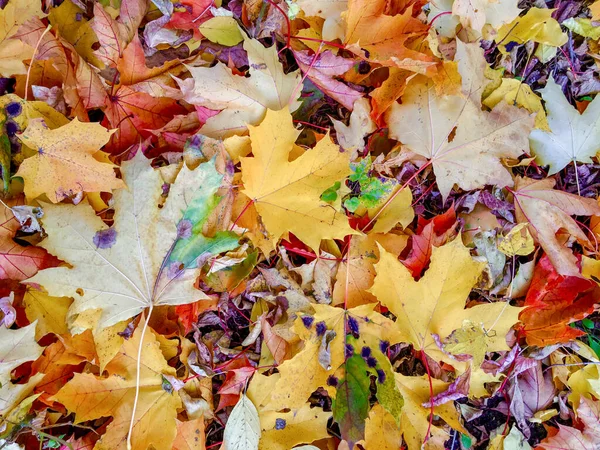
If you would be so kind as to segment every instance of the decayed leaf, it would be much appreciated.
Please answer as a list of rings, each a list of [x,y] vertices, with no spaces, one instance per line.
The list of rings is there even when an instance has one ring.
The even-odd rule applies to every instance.
[[[223,450],[257,450],[259,447],[259,440],[261,436],[261,429],[257,409],[249,398],[243,394],[229,416],[223,437]]]
[[[127,448],[126,439],[132,417],[132,410],[136,389],[136,375],[139,375],[140,394],[133,423],[131,440],[133,450],[144,450],[152,446],[156,448],[170,448],[176,434],[176,424],[177,408],[181,408],[181,402],[176,392],[168,392],[163,387],[164,375],[174,376],[176,371],[166,363],[158,342],[153,332],[147,331],[142,338],[141,327],[138,327],[131,338],[125,341],[117,356],[107,365],[106,369],[111,376],[105,378],[97,377],[89,373],[77,374],[54,396],[54,400],[60,402],[71,412],[75,412],[75,421],[78,423],[103,417],[114,417],[112,421],[94,448],[98,450],[118,449],[123,450]],[[139,374],[137,374],[139,344],[142,348]]]
[[[548,114],[548,121],[551,131],[533,130],[530,136],[531,147],[537,158],[538,164],[550,166],[549,175],[557,173],[569,164],[574,162],[591,163],[592,159],[600,149],[600,100],[595,100],[590,103],[583,114],[579,113],[568,101],[564,95],[560,86],[550,77],[545,87],[541,90]]]
[[[474,67],[463,67],[460,72],[469,98],[437,94],[431,82],[420,76],[410,82],[403,97],[403,105],[393,104],[387,115],[391,136],[405,144],[414,152],[429,159],[435,173],[437,186],[445,199],[455,184],[466,190],[480,188],[487,184],[494,184],[500,187],[513,185],[510,173],[500,164],[500,158],[507,157],[516,158],[528,148],[527,136],[533,124],[533,119],[527,112],[505,104],[500,104],[491,112],[481,111],[480,103],[482,84],[477,78],[479,69]],[[459,49],[464,48],[480,55],[470,63],[476,66],[483,57],[480,50],[474,50],[465,44],[459,44]]]
[[[163,208],[157,208],[161,201],[163,182],[159,172],[154,170],[140,151],[134,159],[123,164],[121,169],[128,188],[116,191],[114,195],[115,212],[115,226],[108,228],[88,205],[46,205],[44,226],[48,236],[41,245],[71,264],[72,268],[64,267],[43,271],[27,281],[43,285],[50,295],[75,298],[70,315],[80,314],[91,309],[102,309],[102,314],[96,327],[103,328],[135,316],[148,307],[159,305],[180,305],[207,298],[205,294],[192,288],[195,278],[194,270],[178,263],[169,264],[168,259],[179,235],[177,223],[196,196],[202,196],[203,182],[215,167],[191,171],[186,167],[182,168]],[[187,257],[192,267],[195,259]]]
[[[26,73],[26,69],[22,61],[30,58],[33,54],[33,48],[26,43],[17,39],[11,39],[21,25],[33,17],[44,17],[39,3],[33,1],[20,1],[10,0],[0,11],[0,74],[6,77],[13,75]]]
[[[14,215],[11,209],[4,205],[0,205],[0,280],[12,280],[21,281],[34,275],[41,269],[58,265],[59,260],[46,252],[46,250],[33,246],[23,246],[17,243],[13,239],[15,234],[21,227],[21,225]],[[22,205],[23,199],[19,197],[13,200],[7,202],[9,207]]]
[[[375,265],[377,273],[374,284],[370,290],[396,317],[396,325],[402,341],[411,343],[418,349],[439,360],[451,361],[436,345],[433,333],[444,339],[457,329],[461,328],[465,319],[487,331],[486,351],[509,350],[505,340],[506,333],[517,321],[517,315],[521,309],[507,305],[503,302],[477,305],[471,308],[465,309],[465,302],[483,269],[483,264],[474,261],[470,255],[469,251],[462,243],[460,237],[455,240],[441,247],[433,249],[429,268],[418,282],[414,280],[408,269],[393,255],[382,249],[379,263]]]
[[[516,217],[519,223],[528,222],[531,234],[539,243],[560,275],[581,276],[577,263],[577,259],[556,234],[563,230],[583,245],[591,245],[587,237],[570,215],[600,216],[600,206],[593,200],[553,189],[556,180],[550,178],[539,180],[517,177],[515,191],[513,191],[516,213]]]
[[[17,176],[23,177],[25,184],[25,193],[28,199],[32,200],[43,194],[47,195],[50,200],[55,203],[83,192],[105,192],[124,187],[123,181],[116,178],[113,166],[99,161],[94,156],[109,140],[112,133],[97,123],[84,123],[76,119],[64,126],[53,130],[48,129],[41,119],[29,120],[28,128],[19,137],[24,145],[37,150],[37,154],[24,160],[19,169]]]
[[[282,66],[278,59],[276,45],[266,49],[259,41],[244,37],[244,48],[248,54],[250,78],[234,75],[222,62],[210,68],[200,67],[188,67],[193,79],[178,82],[180,86],[185,100],[191,104],[221,111],[216,115],[209,118],[201,129],[202,134],[218,137],[227,136],[246,130],[247,126],[260,124],[268,109],[277,111],[285,108],[300,92],[301,77],[298,71],[284,74]]]
[[[263,122],[257,127],[250,126],[250,135],[254,157],[240,158],[242,167],[242,178],[245,189],[243,193],[252,200],[273,242],[291,232],[317,252],[322,239],[342,238],[347,235],[358,233],[351,229],[344,213],[336,210],[320,199],[322,193],[336,182],[341,180],[350,173],[348,153],[342,152],[326,135],[313,150],[309,150],[293,161],[288,160],[299,132],[293,128],[291,116],[287,108],[277,112],[269,110]]]
[[[30,394],[37,383],[43,378],[43,374],[38,374],[31,377],[28,382],[21,384],[14,384],[11,380],[11,372],[16,368],[22,364],[36,359],[42,354],[43,348],[37,344],[35,338],[36,322],[16,330],[11,330],[3,326],[0,327],[0,416],[6,415],[14,407]]]

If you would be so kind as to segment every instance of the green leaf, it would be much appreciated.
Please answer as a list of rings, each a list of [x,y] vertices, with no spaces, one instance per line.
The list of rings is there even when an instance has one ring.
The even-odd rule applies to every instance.
[[[372,352],[377,361],[377,367],[372,369],[372,373],[376,376],[377,398],[379,402],[394,418],[399,425],[404,400],[396,384],[391,364],[388,359],[384,354],[377,350]]]
[[[341,183],[339,181],[334,183],[334,185],[325,190],[321,195],[321,200],[330,203],[334,202],[337,198],[338,196],[338,192],[337,192],[340,188],[341,187]]]
[[[585,327],[587,329],[593,329],[594,327],[594,322],[591,320],[586,318],[581,321],[581,322],[584,328]]]
[[[349,212],[355,212],[356,210],[360,205],[360,199],[357,197],[353,197],[344,201],[344,206]]]
[[[353,448],[354,444],[364,438],[365,422],[369,412],[370,380],[369,370],[366,363],[361,356],[355,354],[348,358],[344,364],[345,370],[344,378],[340,380],[337,390],[336,397],[333,402],[333,417],[340,427],[342,438],[348,441],[350,448]]]
[[[220,186],[223,176],[216,171],[214,158],[196,168],[197,177],[203,177],[203,188],[190,202],[177,226],[178,238],[169,257],[169,263],[189,268],[198,267],[198,261],[202,255],[219,253],[233,249],[238,245],[238,236],[232,232],[218,232],[212,237],[207,237],[201,232],[204,224],[213,210],[220,203],[220,198],[215,195]]]
[[[461,434],[461,438],[460,438],[462,446],[464,449],[468,449],[471,448],[472,444],[472,439],[468,436],[464,434]]]

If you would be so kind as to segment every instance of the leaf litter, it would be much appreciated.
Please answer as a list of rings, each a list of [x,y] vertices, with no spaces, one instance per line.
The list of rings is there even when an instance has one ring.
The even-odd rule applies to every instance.
[[[600,337],[598,313],[600,294],[600,169],[598,136],[600,7],[598,2],[439,1],[188,0],[6,1],[0,6],[0,170],[2,175],[0,246],[0,443],[3,448],[236,450],[343,449],[596,449],[600,444]]]

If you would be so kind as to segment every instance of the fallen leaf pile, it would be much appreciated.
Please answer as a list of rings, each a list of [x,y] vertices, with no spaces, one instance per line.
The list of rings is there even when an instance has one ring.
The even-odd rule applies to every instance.
[[[0,11],[0,449],[185,450],[367,450],[600,449],[600,1],[415,0],[3,0]]]

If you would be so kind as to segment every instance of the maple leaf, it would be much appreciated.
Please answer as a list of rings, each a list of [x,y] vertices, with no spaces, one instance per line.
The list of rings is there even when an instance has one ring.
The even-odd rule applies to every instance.
[[[377,302],[376,298],[368,290],[372,285],[376,274],[374,264],[379,260],[379,249],[377,243],[392,254],[400,254],[406,245],[408,237],[389,234],[371,234],[364,237],[358,236],[353,238],[349,244],[346,258],[341,262],[337,272],[333,293],[333,304],[344,304],[350,308],[364,304]]]
[[[144,92],[138,92],[127,86],[120,86],[111,96],[103,91],[101,95],[101,104],[105,109],[106,118],[102,125],[109,125],[117,130],[112,136],[108,148],[111,153],[120,153],[151,135],[150,130],[156,130],[164,126],[174,117],[179,114],[183,114],[185,110],[176,100],[169,98],[156,98]]]
[[[43,378],[43,374],[38,374],[34,375],[25,383],[16,384],[11,381],[11,372],[24,363],[37,359],[42,353],[43,347],[39,346],[35,340],[35,334],[36,324],[34,323],[16,330],[11,330],[3,326],[0,327],[0,416],[4,416],[30,393],[38,382]]]
[[[11,207],[23,205],[23,197],[18,197],[14,199],[6,202],[6,206],[0,207],[0,280],[11,280],[22,281],[36,274],[39,270],[58,265],[60,260],[50,255],[43,249],[33,246],[22,246],[13,240],[17,231],[22,227],[10,208]]]
[[[185,225],[177,225],[188,206],[201,199],[209,203],[218,186],[204,184],[214,171],[214,163],[202,165],[195,172],[183,167],[170,191],[164,207],[160,209],[163,182],[159,172],[155,171],[142,153],[138,152],[133,160],[124,163],[121,169],[128,188],[117,190],[114,195],[115,214],[113,227],[108,228],[89,206],[57,205],[46,205],[44,226],[48,236],[40,245],[59,256],[74,267],[43,270],[27,281],[43,285],[50,295],[74,297],[71,314],[80,314],[91,309],[102,309],[102,314],[96,327],[103,328],[135,316],[149,306],[186,304],[208,297],[203,293],[194,289],[195,271],[178,261],[169,262],[169,257],[179,238],[187,236]],[[211,248],[199,247],[200,254]],[[195,259],[189,258],[190,265],[195,266]]]
[[[51,201],[56,203],[84,192],[105,192],[124,187],[123,181],[116,178],[112,165],[101,162],[93,156],[99,153],[99,149],[109,141],[111,133],[99,124],[81,122],[76,119],[64,126],[53,130],[48,129],[40,118],[29,121],[28,127],[19,137],[24,145],[36,150],[38,154],[24,160],[16,174],[25,180],[25,195],[32,200],[45,193]]]
[[[540,450],[549,450],[570,449],[593,450],[597,449],[600,441],[600,434],[599,430],[600,422],[600,402],[591,400],[582,396],[580,405],[577,409],[578,428],[560,424],[558,433],[544,439],[536,448]]]
[[[196,419],[183,422],[178,420],[177,421],[177,434],[175,439],[173,442],[173,450],[205,450],[205,441],[206,443],[204,416]]]
[[[10,0],[0,11],[0,74],[6,77],[13,75],[26,73],[25,67],[22,61],[32,57],[34,47],[18,39],[14,39],[14,36],[21,25],[33,17],[44,17],[39,4],[34,1],[20,1]]]
[[[556,181],[551,178],[539,180],[517,177],[513,193],[517,220],[520,223],[529,223],[529,229],[533,237],[541,246],[560,275],[581,276],[576,257],[563,243],[556,234],[564,230],[583,245],[591,245],[587,237],[570,215],[600,216],[600,206],[593,200],[553,189]]]
[[[406,145],[414,152],[429,159],[435,174],[438,187],[445,200],[455,184],[465,190],[481,188],[486,184],[493,184],[501,187],[513,185],[511,175],[500,162],[500,158],[507,157],[518,158],[528,147],[527,137],[533,125],[533,119],[526,111],[504,104],[499,104],[490,112],[482,111],[480,105],[482,84],[476,75],[466,75],[469,68],[464,66],[460,71],[467,89],[468,98],[455,95],[438,95],[431,82],[420,76],[411,80],[403,97],[402,105],[394,103],[387,113],[387,119],[390,129],[390,136]],[[474,47],[459,43],[457,53],[463,48],[475,53]],[[478,58],[471,64],[476,65],[483,58],[481,49],[477,49]]]
[[[563,32],[558,22],[552,16],[554,10],[545,8],[531,7],[523,17],[516,17],[513,21],[502,26],[499,30],[495,39],[498,44],[500,50],[508,54],[507,45],[511,43],[524,44],[530,41],[536,42],[548,46],[559,47],[563,45],[567,42],[568,38],[567,34]]]
[[[70,298],[62,297],[52,297],[42,291],[28,288],[23,299],[23,304],[27,318],[30,322],[37,321],[36,334],[36,339],[42,339],[47,333],[52,333],[58,336],[63,335],[68,333],[67,318],[67,313],[72,301]]]
[[[376,448],[382,450],[396,450],[401,447],[402,443],[401,433],[397,425],[396,419],[379,404],[375,404],[371,410],[365,424],[365,441],[362,443],[364,448]]]
[[[354,354],[345,360],[343,378],[339,380],[336,393],[332,408],[334,420],[340,425],[341,434],[344,440],[346,440],[352,449],[354,444],[364,437],[365,421],[368,416],[369,410],[370,386],[371,384],[370,379],[367,375],[368,367],[364,359],[359,354]]]
[[[166,363],[158,342],[153,332],[144,332],[143,343],[141,327],[138,327],[131,338],[125,341],[119,352],[106,368],[109,374],[108,378],[101,378],[89,373],[77,374],[52,398],[65,406],[69,412],[75,412],[75,421],[79,423],[104,417],[113,417],[112,421],[94,448],[98,450],[119,449],[127,449],[126,440],[130,424],[137,382],[135,378],[139,378],[140,393],[131,433],[132,448],[142,450],[152,446],[156,448],[169,448],[176,435],[176,423],[177,409],[182,405],[178,395],[163,388],[163,375],[175,376],[175,370]],[[138,354],[141,358],[138,364]],[[143,351],[138,353],[140,347]]]
[[[53,28],[57,29],[61,37],[68,41],[85,60],[97,67],[102,67],[102,64],[94,54],[93,48],[98,39],[88,20],[85,18],[83,9],[70,0],[67,0],[58,6],[51,8],[48,14],[48,19]]]
[[[116,20],[105,10],[101,3],[94,3],[94,17],[90,24],[97,36],[100,44],[95,56],[107,66],[116,66],[119,59],[122,56],[126,46],[137,34],[137,30],[145,14],[147,7],[147,1],[143,0],[123,0],[120,4],[119,18]]]
[[[335,182],[344,179],[350,172],[348,153],[341,151],[326,135],[313,149],[306,152],[293,161],[288,160],[299,132],[293,128],[291,116],[287,108],[277,112],[269,110],[265,118],[258,127],[250,126],[250,136],[252,143],[253,157],[240,158],[244,185],[243,193],[251,199],[263,222],[273,243],[291,232],[317,252],[322,239],[342,238],[350,234],[358,234],[349,226],[346,216],[321,200],[321,194]]]
[[[208,108],[212,110],[221,110],[218,114],[208,119],[201,129],[201,133],[214,137],[228,136],[246,130],[248,125],[256,125],[262,121],[268,109],[276,111],[283,110],[289,103],[294,103],[301,89],[301,76],[299,70],[285,74],[278,58],[276,46],[266,48],[258,41],[244,36],[244,48],[248,55],[249,67],[249,79],[234,74],[223,63],[218,63],[213,67],[187,67],[193,78],[188,80],[177,80],[186,101],[191,104]]]
[[[19,29],[15,37],[25,42],[33,48],[37,47],[36,58],[42,61],[47,61],[51,62],[53,68],[63,77],[62,85],[65,101],[72,109],[71,113],[81,121],[88,121],[89,119],[85,108],[77,88],[76,71],[76,66],[84,66],[86,64],[79,56],[73,47],[67,42],[59,37],[54,36],[51,32],[46,32],[47,27],[38,17],[33,17],[22,25]]]
[[[348,0],[334,0],[325,2],[321,2],[317,0],[297,0],[297,4],[304,12],[308,16],[317,16],[325,19],[322,28],[322,36],[325,41],[333,41],[338,38],[343,40],[345,28],[344,19],[342,13],[347,10]]]
[[[432,409],[423,407],[424,402],[430,401],[430,381],[432,385],[434,395],[445,391],[449,384],[436,379],[429,379],[425,376],[417,377],[404,376],[395,372],[396,384],[405,401],[400,422],[400,429],[409,450],[418,450],[423,448],[424,440],[428,438],[424,448],[430,450],[442,448],[448,437],[447,433],[441,428],[437,426],[429,426],[429,415]],[[458,414],[452,402],[434,406],[434,414],[440,417],[455,430],[465,433],[464,429],[460,423]],[[427,432],[430,428],[431,435],[427,437]]]
[[[482,327],[488,332],[487,351],[510,350],[505,341],[506,334],[517,321],[517,317],[521,308],[509,306],[503,302],[477,305],[465,310],[465,302],[483,270],[483,264],[473,260],[468,250],[462,243],[460,237],[444,246],[433,248],[430,266],[419,281],[415,281],[407,268],[393,255],[380,248],[380,260],[375,266],[377,273],[371,292],[396,316],[396,325],[402,341],[411,343],[418,349],[437,359],[452,362],[437,346],[434,339],[434,333],[444,339],[457,329],[461,328],[465,319]],[[489,333],[493,328],[496,333]]]
[[[433,58],[422,53],[410,49],[406,46],[409,39],[415,40],[416,38],[426,36],[428,26],[413,16],[413,5],[408,6],[402,14],[390,15],[383,14],[386,7],[386,0],[349,0],[346,15],[346,23],[345,40],[346,44],[354,44],[349,48],[358,47],[368,51],[368,59],[387,65],[392,65],[397,61],[408,59],[417,61],[432,62]]]
[[[278,366],[280,376],[264,401],[260,405],[261,409],[276,411],[288,408],[295,410],[301,408],[315,389],[326,386],[328,377],[344,364],[346,351],[346,327],[356,330],[359,337],[357,345],[362,342],[377,349],[380,341],[397,342],[399,334],[390,320],[373,311],[375,304],[360,306],[347,310],[326,305],[313,304],[314,315],[296,319],[292,330],[304,341],[304,347],[293,357]],[[326,334],[330,340],[325,343]],[[251,383],[255,382],[256,376]]]
[[[524,331],[527,341],[531,345],[543,346],[558,343],[568,342],[586,333],[569,326],[569,323],[582,319],[593,312],[595,303],[600,295],[600,287],[593,281],[584,279],[579,276],[563,276],[557,272],[548,255],[544,255],[537,264],[534,273],[525,301],[525,309],[520,313],[519,318],[524,324]]]
[[[571,163],[578,161],[584,163],[591,163],[592,159],[600,149],[600,101],[595,100],[590,103],[582,115],[568,102],[560,87],[550,76],[546,85],[541,91],[548,113],[548,121],[551,131],[533,130],[530,136],[531,147],[537,158],[538,164],[550,166],[549,175],[555,174]]]

